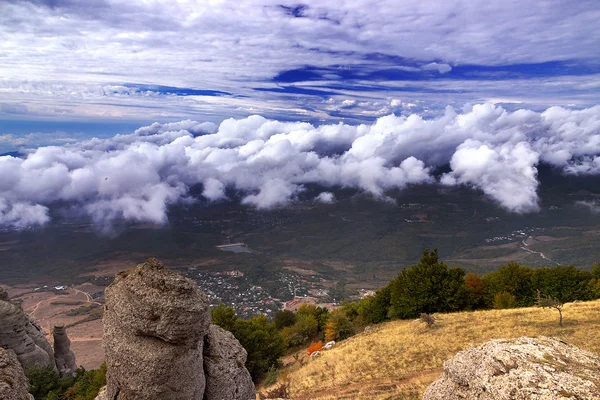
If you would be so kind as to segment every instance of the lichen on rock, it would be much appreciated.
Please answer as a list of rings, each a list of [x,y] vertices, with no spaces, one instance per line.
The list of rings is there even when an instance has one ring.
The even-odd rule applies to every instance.
[[[503,339],[490,341],[480,346],[462,351],[444,363],[444,371],[441,377],[429,386],[423,396],[423,400],[507,400],[511,399],[528,400],[577,399],[596,400],[600,399],[600,357],[570,345],[559,339],[546,337],[534,338],[523,337],[507,340]]]

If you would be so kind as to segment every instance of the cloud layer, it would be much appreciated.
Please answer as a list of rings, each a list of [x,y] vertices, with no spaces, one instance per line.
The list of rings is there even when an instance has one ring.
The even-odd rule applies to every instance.
[[[203,184],[202,196],[211,201],[224,200],[227,187],[244,193],[242,203],[259,208],[269,208],[288,203],[309,183],[356,188],[383,199],[387,190],[436,180],[431,174],[433,167],[449,164],[452,170],[441,177],[441,183],[447,185],[467,184],[478,188],[506,209],[516,212],[530,212],[538,209],[536,166],[540,160],[562,168],[567,173],[600,174],[600,106],[577,111],[554,107],[540,113],[527,110],[512,112],[491,104],[481,104],[459,113],[449,106],[442,117],[425,119],[418,115],[402,116],[388,115],[369,125],[347,125],[343,124],[314,126],[307,123],[269,120],[257,115],[242,119],[227,119],[219,125],[187,121],[143,127],[130,134],[60,146],[41,147],[30,152],[26,158],[0,157],[0,225],[21,229],[33,225],[43,225],[49,221],[49,205],[59,201],[72,203],[78,211],[88,215],[99,224],[108,224],[117,219],[166,223],[168,205],[193,200],[189,198],[189,187]],[[315,201],[334,202],[333,194],[324,192]]]
[[[217,121],[229,116],[244,117],[256,113],[278,119],[330,120],[341,117],[363,122],[389,113],[392,100],[398,98],[426,109],[450,103],[457,105],[489,101],[534,104],[538,110],[553,105],[574,104],[581,108],[600,103],[600,59],[598,54],[600,6],[596,0],[565,1],[547,0],[537,7],[524,5],[522,1],[404,0],[400,8],[397,1],[346,0],[289,2],[266,0],[147,1],[135,0],[26,0],[0,2],[0,77],[0,118],[59,118],[65,120],[89,119],[172,120],[199,116]]]

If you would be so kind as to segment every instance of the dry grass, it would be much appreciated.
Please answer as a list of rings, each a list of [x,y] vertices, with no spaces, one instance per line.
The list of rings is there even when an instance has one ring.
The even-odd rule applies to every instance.
[[[532,308],[470,312],[437,315],[436,325],[431,329],[418,321],[396,321],[376,326],[371,330],[339,343],[337,347],[324,353],[321,358],[305,362],[301,367],[299,362],[285,368],[283,376],[288,380],[292,399],[420,399],[424,390],[442,371],[443,362],[459,351],[492,339],[526,336],[552,336],[561,338],[569,343],[600,355],[600,301],[565,304],[564,310],[565,322],[562,328],[558,326],[558,314],[555,310]]]

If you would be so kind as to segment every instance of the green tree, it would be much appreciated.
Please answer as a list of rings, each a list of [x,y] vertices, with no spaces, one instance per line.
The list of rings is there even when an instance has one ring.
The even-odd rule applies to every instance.
[[[284,353],[286,346],[283,336],[278,330],[274,323],[270,323],[264,315],[257,316],[246,320],[238,318],[233,308],[222,305],[220,305],[213,310],[213,323],[231,332],[245,349],[247,353],[246,367],[250,373],[255,383],[268,371],[271,366],[277,366],[279,359]]]
[[[354,328],[351,322],[346,313],[343,309],[338,309],[329,313],[329,317],[328,322],[326,326],[325,337],[326,341],[337,340],[342,340],[352,336],[355,332]]]
[[[533,271],[529,267],[520,265],[515,262],[511,262],[501,267],[497,271],[486,274],[483,278],[489,289],[487,295],[491,297],[489,303],[492,304],[494,296],[498,293],[503,292],[507,292],[515,296],[516,300],[517,306],[522,307],[534,305],[536,298],[536,292],[532,280]]]
[[[275,313],[273,321],[278,329],[280,330],[287,327],[294,325],[296,321],[296,314],[289,310],[280,310]]]
[[[475,310],[485,308],[488,306],[487,302],[488,294],[488,290],[486,282],[482,279],[480,275],[473,273],[468,273],[465,277],[465,286],[467,293],[468,299],[468,303],[470,308]]]
[[[419,263],[402,271],[390,284],[391,315],[403,318],[412,318],[417,317],[422,313],[429,313],[461,310],[466,306],[467,296],[464,280],[465,272],[459,268],[453,268],[449,270],[446,264],[440,262],[437,249],[431,251],[425,250]]]
[[[559,300],[563,302],[571,302],[577,300],[591,300],[593,297],[593,293],[589,283],[593,278],[593,273],[580,270],[573,266],[556,266],[549,268],[549,267],[533,270],[532,277],[533,287],[545,295]]]
[[[237,320],[237,316],[233,308],[220,303],[217,307],[212,310],[212,323],[219,326],[224,329],[233,332],[235,328]]]
[[[67,377],[61,378],[56,371],[49,367],[44,367],[34,366],[26,371],[26,373],[30,386],[29,392],[33,395],[36,400],[41,399],[46,399],[48,395],[52,398],[62,395],[70,386],[72,386],[75,380],[73,377]]]

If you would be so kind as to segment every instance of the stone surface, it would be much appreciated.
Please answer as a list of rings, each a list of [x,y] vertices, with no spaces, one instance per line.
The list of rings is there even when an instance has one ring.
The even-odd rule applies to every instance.
[[[215,325],[211,325],[205,339],[204,352],[204,369],[206,376],[206,383],[205,400],[219,400],[223,399],[234,400],[244,400],[255,399],[256,395],[255,388],[250,375],[245,366],[247,355],[245,350],[231,333]]]
[[[48,366],[56,370],[53,351],[51,346],[46,339],[44,333],[37,323],[24,312],[19,305],[6,301],[0,300],[0,347],[6,348],[14,351],[23,368],[27,369],[36,365],[41,367]]]
[[[107,393],[107,388],[105,387],[103,387],[98,394],[95,399],[96,400],[108,400]]]
[[[14,352],[0,347],[0,399],[5,400],[33,400],[33,396],[28,393],[28,382],[22,367]]]
[[[472,399],[485,400],[528,400],[577,399],[596,400],[600,399],[600,357],[579,349],[555,338],[542,337],[538,338],[521,337],[517,339],[505,340],[493,340],[482,345],[460,352],[454,357],[444,363],[444,371],[441,377],[429,386],[423,396],[423,400],[468,400]]]
[[[54,355],[57,368],[61,376],[74,376],[77,366],[75,356],[70,347],[70,341],[68,337],[64,326],[55,326],[53,330],[54,350]]]
[[[154,399],[169,400],[203,400],[205,381],[203,370],[203,341],[210,323],[210,313],[208,300],[193,281],[172,272],[161,265],[157,260],[152,259],[134,268],[118,274],[115,280],[105,291],[104,333],[103,342],[107,365],[107,398],[121,400],[150,400]]]

